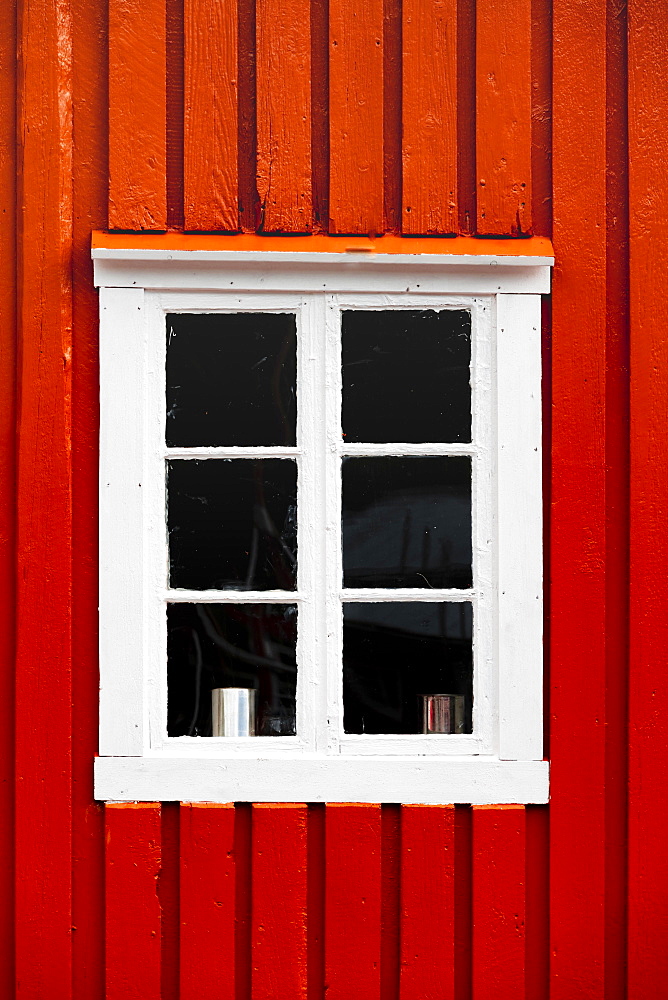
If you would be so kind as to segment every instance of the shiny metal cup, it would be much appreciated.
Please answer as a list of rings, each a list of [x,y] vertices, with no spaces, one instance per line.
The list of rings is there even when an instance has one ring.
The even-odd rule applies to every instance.
[[[212,737],[247,737],[256,735],[256,690],[247,688],[212,688]]]
[[[421,732],[425,734],[437,733],[442,734],[460,734],[464,732],[464,706],[465,700],[463,695],[447,694],[425,694],[418,696],[420,706],[421,724]]]

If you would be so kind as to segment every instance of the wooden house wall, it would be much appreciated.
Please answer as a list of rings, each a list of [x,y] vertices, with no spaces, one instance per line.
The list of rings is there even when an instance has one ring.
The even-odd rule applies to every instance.
[[[42,1000],[195,1000],[429,1000],[645,1000],[666,995],[668,866],[664,829],[668,703],[665,669],[667,641],[668,340],[666,296],[668,7],[663,0],[311,0],[111,0],[6,0],[0,7],[0,479],[0,706],[0,996]],[[281,233],[477,235],[553,237],[557,261],[552,299],[544,305],[547,586],[546,740],[553,767],[550,807],[497,807],[100,805],[93,801],[91,760],[96,751],[97,300],[88,259],[91,229]]]

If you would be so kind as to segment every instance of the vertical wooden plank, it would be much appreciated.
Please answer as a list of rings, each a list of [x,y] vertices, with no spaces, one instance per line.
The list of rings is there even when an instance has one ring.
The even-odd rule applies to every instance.
[[[473,1000],[487,1000],[490,996],[500,1000],[523,997],[525,992],[525,810],[523,806],[473,807]]]
[[[434,996],[442,1000],[454,1000],[454,850],[454,806],[403,806],[401,822],[401,951],[400,1000],[423,1000]]]
[[[666,851],[666,745],[668,741],[668,699],[664,682],[666,646],[668,642],[668,590],[665,573],[668,556],[667,516],[668,512],[668,308],[666,302],[668,215],[667,211],[668,147],[665,124],[668,113],[668,98],[665,85],[668,57],[668,26],[663,5],[647,0],[631,0],[629,7],[629,149],[631,344],[631,597],[629,762],[628,949],[628,1000],[636,1000],[665,993],[668,976],[668,956],[665,945],[666,901],[668,894],[668,857]]]
[[[570,1000],[575,995],[600,1000],[604,995],[605,899],[606,501],[606,411],[606,0],[590,2],[585,18],[578,0],[554,0],[553,107],[553,161],[555,270],[553,280],[552,413],[550,678],[551,756],[550,856],[550,984],[552,1000]]]
[[[311,156],[311,62],[310,3],[306,0],[258,0],[256,8],[257,54],[257,184],[261,215],[260,226],[264,232],[310,232],[312,227]]]
[[[160,853],[160,871],[157,885],[161,919],[161,936],[160,975],[161,1000],[181,1000],[180,983],[180,803],[169,801],[161,804]]]
[[[606,412],[605,416],[606,482],[606,677],[605,705],[606,759],[605,788],[605,901],[604,992],[606,1000],[627,1000],[627,897],[628,791],[629,633],[629,343],[628,176],[627,73],[627,5],[613,2],[607,5],[606,32],[606,347]]]
[[[255,804],[252,813],[252,1000],[282,1000],[287,996],[299,1000],[305,1000],[307,989],[307,806],[291,804],[285,805]]]
[[[531,0],[477,0],[476,15],[476,121],[477,228],[480,235],[518,235],[532,232],[531,194]]]
[[[475,50],[476,28],[476,0],[458,0],[457,51],[457,80],[458,204],[459,232],[466,234],[475,232],[477,215],[476,208],[477,187],[475,158],[476,154],[476,65]]]
[[[454,921],[455,925],[454,960],[454,1000],[471,1000],[472,991],[472,806],[460,805],[455,807],[454,822],[455,854],[454,879],[455,905]]]
[[[237,0],[227,0],[223,3],[212,3],[207,0],[184,0],[185,57],[184,82],[184,201],[185,229],[190,230],[214,230],[233,231],[238,229],[238,131]]]
[[[16,144],[16,76],[17,4],[13,1],[0,6],[0,190],[3,194],[3,210],[0,214],[0,242],[4,249],[0,259],[0,322],[3,333],[0,337],[0,397],[3,401],[0,411],[0,593],[0,700],[5,707],[4,723],[0,735],[0,814],[3,818],[0,828],[0,852],[3,862],[0,866],[0,996],[12,997],[14,987],[14,719],[15,591],[15,519],[16,353],[17,298],[16,293],[16,185],[17,167]]]
[[[552,0],[532,0],[531,70],[532,78],[532,154],[531,158],[532,178],[532,210],[533,234],[542,236],[552,237],[552,81],[551,77],[552,61]]]
[[[180,808],[180,996],[181,1000],[199,1000],[203,997],[215,997],[221,1000],[235,1000],[235,898],[234,805],[193,804],[185,803]]]
[[[18,238],[19,396],[18,420],[16,594],[17,598],[15,767],[16,771],[15,882],[16,976],[22,997],[33,1000],[56,995],[66,1000],[72,996],[71,839],[71,411],[71,333],[72,139],[71,20],[68,0],[28,0],[20,6],[18,40],[19,234]]]
[[[383,0],[367,0],[362,4],[349,0],[329,0],[330,31],[329,102],[330,130],[330,232],[375,234],[383,231]]]
[[[129,230],[162,230],[166,228],[167,211],[166,180],[166,25],[165,0],[109,0],[109,228]]]
[[[526,942],[525,957],[526,997],[530,1000],[548,1000],[549,996],[549,806],[532,806],[525,807],[526,837]]]
[[[144,1000],[161,1000],[161,913],[158,892],[161,858],[160,804],[137,804],[110,804],[105,808],[106,820],[106,1000],[132,1000],[139,996]]]
[[[324,932],[325,926],[325,816],[326,808],[323,803],[308,805],[307,917],[308,981],[307,1000],[322,1000],[325,988]]]
[[[381,809],[376,805],[332,804],[326,808],[326,844],[325,971],[328,1000],[380,1000],[381,912]]]
[[[402,231],[406,234],[437,234],[457,232],[457,0],[435,0],[431,4],[419,0],[404,0],[402,29],[403,49],[402,126],[403,142]]]
[[[108,204],[108,173],[107,169],[108,111],[106,74],[99,72],[106,59],[106,7],[95,0],[71,0],[72,19],[76,28],[73,43],[73,115],[76,122],[73,153],[73,237],[72,482],[73,548],[77,555],[72,561],[72,691],[73,719],[72,746],[72,907],[73,997],[86,999],[104,997],[104,806],[94,802],[91,762],[98,749],[99,678],[93,666],[98,657],[97,584],[98,421],[99,383],[97,378],[99,297],[93,283],[90,244],[91,230],[106,227]]]

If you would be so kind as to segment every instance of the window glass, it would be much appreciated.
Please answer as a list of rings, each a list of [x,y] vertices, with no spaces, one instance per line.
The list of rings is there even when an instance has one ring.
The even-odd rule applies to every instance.
[[[343,435],[346,442],[467,442],[471,440],[471,390],[470,386],[471,326],[470,313],[465,310],[424,310],[346,311],[342,317]]]
[[[295,734],[297,667],[296,662],[297,612],[296,605],[248,604],[171,603],[167,608],[168,640],[168,735],[174,737],[224,735],[213,732],[212,711],[215,690],[229,689],[246,694],[240,704],[246,703],[251,692],[251,720],[255,735],[282,736]]]
[[[296,320],[294,314],[239,313],[235,314],[175,314],[167,316],[167,402],[166,440],[169,447],[278,445],[294,446],[296,442]]]
[[[167,461],[168,528],[169,532],[169,581],[172,588],[228,590],[295,589],[297,561],[297,465],[292,459],[209,459],[203,461],[189,459]]]
[[[343,665],[344,731],[350,734],[415,734],[423,732],[472,733],[472,606],[469,602],[453,603],[424,602],[354,603],[344,603]],[[429,727],[430,718],[438,723]]]
[[[469,588],[472,584],[471,500],[471,461],[469,457],[376,457],[344,459],[342,468],[343,488],[343,574],[345,587],[440,588]]]

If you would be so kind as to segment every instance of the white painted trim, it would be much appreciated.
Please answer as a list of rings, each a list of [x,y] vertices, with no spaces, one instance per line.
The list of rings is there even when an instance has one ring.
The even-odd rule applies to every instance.
[[[500,756],[504,759],[533,759],[542,757],[543,732],[542,727],[543,688],[542,671],[531,669],[531,664],[542,663],[543,616],[542,537],[541,339],[540,299],[501,294],[497,299],[498,343],[497,347],[498,427],[498,560]]]
[[[153,801],[266,802],[285,801],[284,789],[290,788],[289,802],[396,802],[421,804],[466,803],[474,804],[545,803],[549,800],[549,764],[545,761],[507,761],[475,759],[443,759],[330,757],[261,760],[241,759],[211,760],[152,756],[141,758],[97,758],[95,762],[95,795],[97,799],[120,801]]]
[[[145,722],[143,688],[144,667],[142,649],[144,631],[142,586],[144,475],[143,447],[146,364],[146,331],[144,293],[142,289],[104,289],[100,290],[100,378],[99,577],[100,753],[140,755],[145,743]]]
[[[147,289],[176,289],[305,292],[363,292],[372,291],[465,294],[494,294],[500,291],[533,294],[549,293],[551,258],[518,256],[344,253],[340,254],[279,252],[124,250],[93,249],[95,285],[110,287],[143,287]]]
[[[215,798],[236,800],[545,802],[548,770],[542,756],[542,674],[540,384],[540,291],[547,290],[549,258],[459,258],[430,255],[364,255],[353,259],[317,254],[302,262],[285,253],[194,259],[192,255],[155,259],[161,252],[95,251],[97,275],[120,287],[101,289],[101,512],[100,565],[101,753],[110,757],[96,764],[102,798],[172,798],[162,783],[171,767],[182,799],[207,799],[215,774],[228,774]],[[296,312],[298,327],[299,422],[296,448],[169,448],[164,445],[164,317],[167,312],[241,311]],[[166,738],[166,601],[294,603],[299,606],[298,737],[241,741]],[[472,314],[473,443],[348,445],[340,437],[339,311],[348,308],[467,308]],[[471,455],[475,497],[473,516],[474,584],[470,590],[342,590],[340,552],[340,458],[347,455]],[[342,733],[340,661],[342,602],[411,601],[471,601],[474,615],[474,734],[454,737],[353,736]],[[299,576],[297,593],[168,590],[164,460],[285,457],[297,461],[300,511],[312,512],[298,517]],[[362,784],[380,782],[373,793],[362,794]],[[202,763],[202,777],[194,781],[192,768]],[[156,784],[145,796],[136,791],[152,781]],[[534,762],[529,769],[506,762]]]

